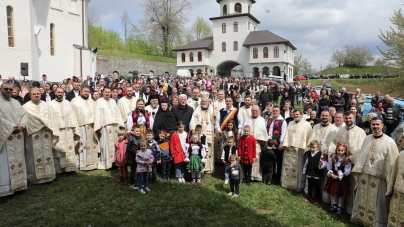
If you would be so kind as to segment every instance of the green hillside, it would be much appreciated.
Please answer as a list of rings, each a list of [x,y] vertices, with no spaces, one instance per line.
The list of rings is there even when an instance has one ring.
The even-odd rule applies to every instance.
[[[321,70],[323,71],[316,74],[328,75],[326,74],[357,74],[361,75],[366,73],[370,74],[383,73],[393,73],[397,71],[397,69],[395,68],[384,68],[373,66],[355,67],[345,66],[343,66],[339,67]]]
[[[145,55],[127,52],[122,51],[118,50],[108,50],[102,49],[104,50],[99,50],[97,54],[103,56],[113,56],[127,58],[134,58],[143,60],[147,61],[160,62],[174,64],[176,64],[176,59],[172,58],[162,57],[164,56],[159,56]]]

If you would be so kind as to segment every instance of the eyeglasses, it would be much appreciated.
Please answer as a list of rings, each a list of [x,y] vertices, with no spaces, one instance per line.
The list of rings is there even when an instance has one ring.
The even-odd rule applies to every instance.
[[[2,88],[6,91],[13,91],[13,88]]]
[[[240,98],[240,96],[235,97],[238,98]]]

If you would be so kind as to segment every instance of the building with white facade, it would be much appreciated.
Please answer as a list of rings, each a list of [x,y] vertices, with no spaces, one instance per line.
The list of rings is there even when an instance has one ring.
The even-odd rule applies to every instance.
[[[196,73],[209,74],[224,76],[229,76],[233,68],[238,65],[242,66],[244,76],[257,77],[264,77],[270,75],[282,76],[288,82],[293,81],[294,52],[296,49],[289,41],[266,30],[258,31],[257,27],[260,21],[251,14],[255,0],[217,0],[220,6],[220,16],[209,19],[213,22],[213,37],[204,38],[187,44],[183,46],[176,48],[177,54],[177,74],[185,76]]]
[[[47,75],[49,81],[59,82],[66,78],[70,78],[74,76],[80,77],[81,75],[85,78],[88,75],[93,76],[96,70],[96,55],[91,51],[86,48],[88,43],[87,24],[87,6],[90,0],[0,0],[0,26],[0,73],[5,79],[9,76],[13,76],[17,79],[23,79],[20,75],[20,62],[27,62],[29,65],[28,71],[30,75],[25,79],[32,80],[40,80],[43,73]]]

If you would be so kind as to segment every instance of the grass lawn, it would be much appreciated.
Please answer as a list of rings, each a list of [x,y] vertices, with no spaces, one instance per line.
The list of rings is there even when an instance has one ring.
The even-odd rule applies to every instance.
[[[0,215],[0,226],[128,226],[274,226],[357,226],[349,223],[349,214],[338,217],[326,211],[327,205],[321,207],[303,201],[302,195],[284,189],[278,186],[267,186],[255,181],[250,187],[241,185],[240,196],[234,199],[227,195],[230,186],[223,184],[223,165],[217,165],[218,169],[214,175],[206,174],[206,179],[202,180],[202,185],[195,186],[174,181],[150,186],[151,192],[143,195],[132,189],[125,183],[116,183],[118,176],[118,170],[105,171],[99,170],[86,172],[82,171],[72,175],[68,174],[62,175],[59,180],[51,183],[39,185],[29,185],[28,190],[17,193],[13,196],[0,199],[0,207],[2,211]]]
[[[165,63],[176,64],[176,59],[172,58],[169,58],[161,56],[144,55],[135,53],[126,52],[118,50],[98,50],[98,55],[105,56],[113,56],[127,58],[134,58],[143,60],[148,61],[161,62]]]

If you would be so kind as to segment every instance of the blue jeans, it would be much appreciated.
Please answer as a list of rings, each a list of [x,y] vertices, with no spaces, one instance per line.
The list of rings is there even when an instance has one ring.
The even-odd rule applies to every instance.
[[[183,178],[184,175],[183,166],[184,163],[182,161],[181,163],[175,164],[176,178]]]
[[[229,173],[226,171],[228,164],[225,164],[225,180],[229,180]]]
[[[148,186],[148,172],[139,172],[138,174],[137,172],[138,180],[138,188],[139,190],[143,188],[142,186],[144,185],[144,188],[147,188]]]

